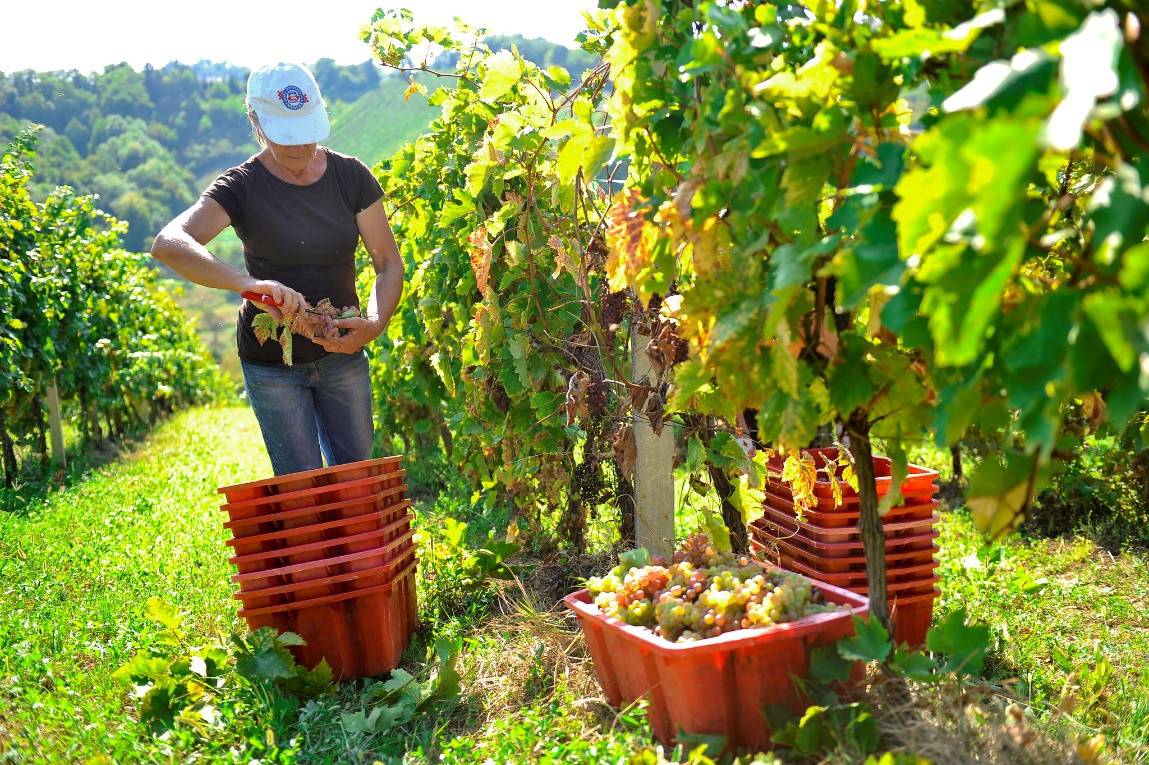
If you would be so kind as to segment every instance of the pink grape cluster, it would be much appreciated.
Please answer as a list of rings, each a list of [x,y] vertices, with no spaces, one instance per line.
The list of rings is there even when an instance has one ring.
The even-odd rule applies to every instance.
[[[337,339],[342,335],[335,323],[338,319],[350,318],[359,315],[359,310],[351,305],[340,310],[332,304],[329,299],[324,298],[316,306],[296,315],[293,320],[292,331],[312,340],[320,339],[329,340]]]
[[[811,614],[834,610],[838,606],[819,602],[808,579],[798,574],[764,570],[746,558],[716,551],[704,535],[695,535],[685,541],[670,563],[656,558],[649,565],[631,566],[623,561],[604,577],[590,577],[587,587],[596,605],[604,614],[632,625],[646,627],[673,643],[714,637],[733,630],[769,626],[795,620]]]

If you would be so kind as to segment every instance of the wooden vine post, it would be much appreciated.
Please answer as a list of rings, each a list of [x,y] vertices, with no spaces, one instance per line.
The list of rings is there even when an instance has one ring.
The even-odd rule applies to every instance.
[[[66,455],[63,435],[59,392],[54,378],[47,391],[47,406],[48,410],[52,457],[54,461],[58,462],[62,467],[66,467]]]
[[[669,557],[675,547],[674,517],[675,495],[673,468],[675,445],[674,426],[668,423],[656,434],[647,415],[636,410],[634,417],[634,432],[636,452],[635,471],[635,491],[636,541],[638,546],[645,547],[653,554]],[[647,381],[653,385],[655,381],[651,362],[645,351],[651,337],[632,330],[631,339],[631,353],[633,380],[637,383]]]

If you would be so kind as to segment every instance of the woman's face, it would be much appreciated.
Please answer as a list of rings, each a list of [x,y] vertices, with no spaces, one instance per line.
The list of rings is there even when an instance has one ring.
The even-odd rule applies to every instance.
[[[286,145],[273,142],[264,135],[267,146],[276,162],[290,171],[299,172],[306,170],[315,155],[318,144],[313,143],[298,145]]]

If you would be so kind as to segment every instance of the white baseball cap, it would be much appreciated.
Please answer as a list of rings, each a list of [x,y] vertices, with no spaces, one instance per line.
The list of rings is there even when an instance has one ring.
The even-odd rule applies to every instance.
[[[269,140],[279,144],[292,145],[316,143],[327,138],[330,132],[328,115],[315,78],[305,65],[292,63],[280,63],[262,67],[253,71],[249,77],[247,87],[247,105],[257,115],[260,127]]]

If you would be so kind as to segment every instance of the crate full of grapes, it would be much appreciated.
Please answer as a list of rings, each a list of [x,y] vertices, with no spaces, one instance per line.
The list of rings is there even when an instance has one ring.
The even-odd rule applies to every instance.
[[[864,615],[869,603],[864,596],[713,549],[703,536],[690,538],[669,562],[652,558],[643,548],[620,555],[620,564],[604,577],[587,580],[588,587],[570,595],[564,601],[577,617],[587,642],[599,682],[609,702],[618,707],[646,697],[650,723],[658,739],[672,745],[680,733],[724,736],[732,749],[758,750],[771,748],[771,732],[763,710],[770,705],[785,705],[798,714],[807,704],[794,679],[807,676],[811,649],[853,634],[853,615]]]

